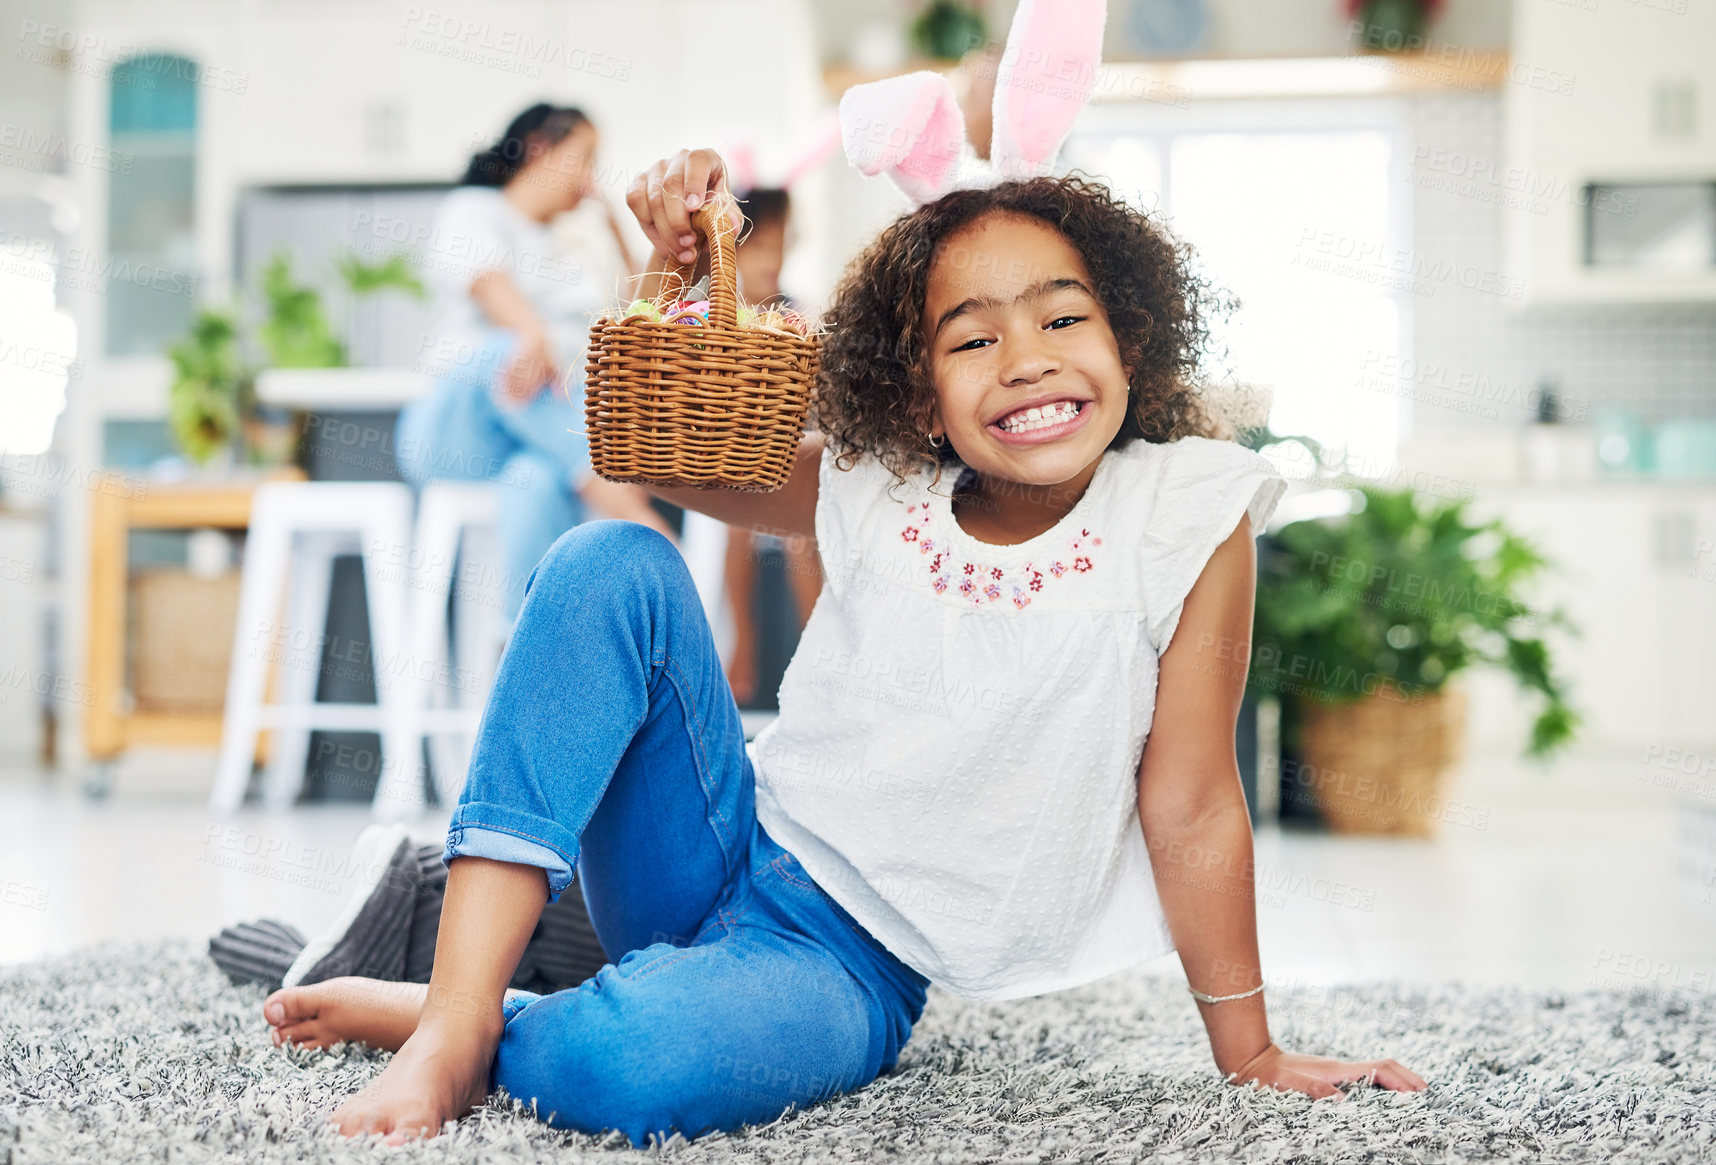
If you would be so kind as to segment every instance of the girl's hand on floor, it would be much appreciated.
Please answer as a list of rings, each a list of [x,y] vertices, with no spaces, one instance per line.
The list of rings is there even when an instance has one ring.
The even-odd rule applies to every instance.
[[[696,260],[696,239],[691,216],[710,196],[729,194],[725,165],[717,152],[708,148],[679,151],[670,157],[658,161],[636,176],[628,188],[626,200],[658,255],[689,265]],[[742,229],[743,219],[736,205],[729,211],[736,231]]]
[[[1243,1078],[1236,1074],[1232,1082],[1238,1085],[1302,1092],[1316,1099],[1344,1099],[1345,1095],[1337,1086],[1344,1083],[1361,1081],[1393,1091],[1421,1091],[1427,1086],[1423,1079],[1393,1059],[1357,1062],[1286,1052],[1272,1046],[1270,1050],[1245,1067]]]

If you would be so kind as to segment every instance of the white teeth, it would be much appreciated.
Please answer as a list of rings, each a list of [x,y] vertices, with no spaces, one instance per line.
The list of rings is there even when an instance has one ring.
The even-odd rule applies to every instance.
[[[1000,426],[1008,432],[1017,433],[1029,432],[1051,425],[1063,423],[1077,415],[1081,406],[1069,401],[1061,401],[1049,406],[1033,407],[1014,413],[1000,422]]]

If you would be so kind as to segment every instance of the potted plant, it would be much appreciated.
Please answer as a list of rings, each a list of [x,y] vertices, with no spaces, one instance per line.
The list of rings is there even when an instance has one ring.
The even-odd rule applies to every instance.
[[[955,0],[930,0],[914,20],[909,33],[913,46],[921,55],[936,60],[957,62],[969,51],[983,44],[987,37],[987,27],[982,13],[972,5]]]
[[[1552,628],[1573,631],[1563,612],[1533,608],[1524,596],[1551,564],[1498,520],[1474,524],[1467,516],[1467,501],[1424,498],[1412,490],[1355,489],[1358,509],[1341,517],[1293,522],[1262,543],[1249,684],[1254,695],[1279,695],[1295,726],[1301,769],[1283,774],[1294,798],[1313,802],[1331,826],[1339,831],[1428,834],[1452,811],[1444,786],[1462,748],[1464,695],[1448,682],[1468,667],[1501,666],[1542,702],[1525,749],[1531,756],[1544,757],[1571,740],[1578,720],[1556,675],[1545,633]]]
[[[241,402],[248,391],[249,374],[239,349],[237,321],[229,312],[207,308],[197,313],[187,334],[166,351],[174,372],[169,389],[169,425],[180,447],[195,464],[203,466],[233,452],[233,444],[240,426]]]
[[[336,334],[318,289],[295,280],[288,252],[277,252],[263,271],[261,290],[266,313],[256,333],[270,367],[299,369],[347,367],[349,347]],[[409,255],[395,254],[377,263],[367,263],[350,253],[338,259],[335,266],[346,291],[348,327],[358,299],[387,291],[398,291],[422,300],[428,292],[412,270]]]
[[[1425,30],[1442,5],[1442,0],[1345,0],[1346,16],[1356,25],[1361,45],[1365,48],[1394,52],[1417,49],[1423,45]]]
[[[236,454],[241,435],[251,461],[268,465],[288,462],[297,443],[299,424],[294,413],[260,406],[253,393],[257,366],[246,359],[236,312],[230,309],[203,309],[186,335],[167,349],[175,374],[169,391],[170,425],[181,450],[198,466]],[[253,336],[263,355],[261,367],[303,369],[345,368],[348,348],[336,334],[317,288],[296,281],[287,252],[276,253],[263,271],[260,288],[264,311]],[[411,270],[408,255],[395,255],[373,265],[348,254],[336,264],[350,301],[391,289],[422,298],[426,290]]]

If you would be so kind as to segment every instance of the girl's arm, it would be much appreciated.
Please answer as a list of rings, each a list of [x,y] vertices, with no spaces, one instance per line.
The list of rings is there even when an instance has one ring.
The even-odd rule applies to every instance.
[[[824,439],[820,433],[811,433],[801,439],[789,479],[781,489],[767,493],[742,491],[719,488],[672,487],[647,487],[651,493],[681,507],[711,516],[729,525],[748,529],[753,532],[797,539],[813,539],[815,535],[815,514],[819,488],[819,475]]]
[[[1185,601],[1170,647],[1161,660],[1154,722],[1139,769],[1138,806],[1160,900],[1191,988],[1212,996],[1237,996],[1263,983],[1256,930],[1252,837],[1235,754],[1235,727],[1245,684],[1255,592],[1255,552],[1248,518],[1242,517],[1235,532],[1218,548]],[[1425,1087],[1422,1079],[1392,1060],[1353,1062],[1284,1053],[1270,1041],[1264,992],[1222,1003],[1198,1003],[1218,1069],[1226,1076],[1242,1073],[1238,1081],[1303,1092],[1315,1097],[1339,1096],[1338,1083],[1366,1078],[1385,1088],[1414,1091]]]
[[[546,327],[532,304],[505,270],[491,269],[478,274],[468,292],[491,322],[512,332],[518,337],[518,346],[513,358],[502,372],[499,385],[506,396],[520,403],[528,403],[548,384],[557,378]]]

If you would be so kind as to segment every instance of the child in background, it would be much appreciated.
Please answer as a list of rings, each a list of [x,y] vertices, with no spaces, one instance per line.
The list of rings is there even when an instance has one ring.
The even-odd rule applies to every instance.
[[[736,702],[743,707],[773,694],[758,691],[760,660],[759,618],[770,618],[770,612],[757,612],[759,572],[779,556],[794,603],[797,630],[801,632],[823,583],[813,542],[803,538],[785,538],[735,525],[729,529],[724,581],[734,623],[734,640],[726,671]],[[740,203],[750,226],[741,236],[736,255],[739,294],[744,301],[754,306],[795,307],[781,289],[780,279],[788,238],[791,208],[789,191],[779,187],[753,188]]]

